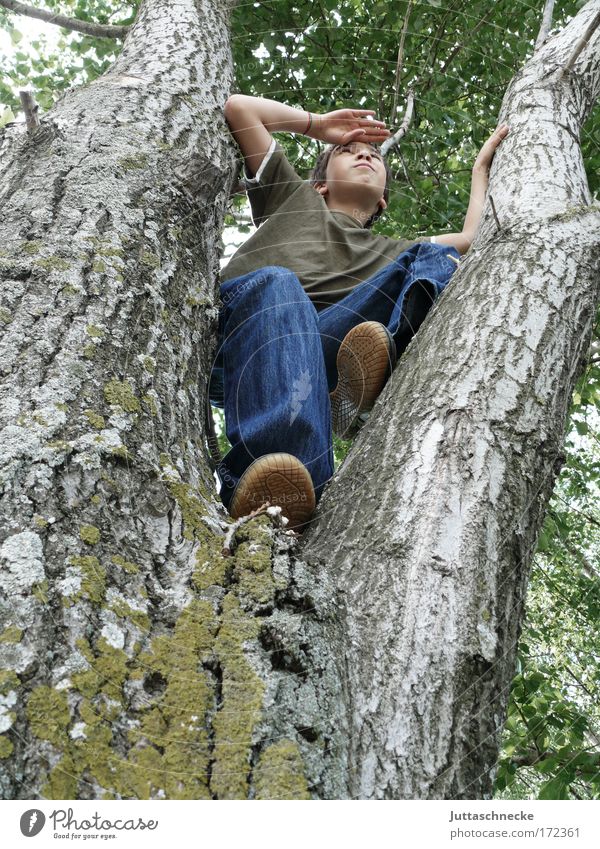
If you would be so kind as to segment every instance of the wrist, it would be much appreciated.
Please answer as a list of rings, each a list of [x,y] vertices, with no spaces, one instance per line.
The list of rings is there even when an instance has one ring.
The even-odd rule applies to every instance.
[[[321,116],[315,113],[307,112],[307,123],[305,128],[302,134],[310,138],[318,138],[318,129],[320,125],[320,120]]]

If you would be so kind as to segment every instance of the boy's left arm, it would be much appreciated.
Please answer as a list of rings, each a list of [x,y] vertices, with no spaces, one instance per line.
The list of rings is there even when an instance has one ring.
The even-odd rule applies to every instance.
[[[475,236],[483,209],[488,183],[490,166],[496,150],[508,133],[509,129],[507,125],[503,124],[497,128],[490,138],[486,141],[478,155],[473,166],[470,199],[462,231],[457,233],[436,234],[434,238],[436,244],[451,245],[462,255],[468,251]]]

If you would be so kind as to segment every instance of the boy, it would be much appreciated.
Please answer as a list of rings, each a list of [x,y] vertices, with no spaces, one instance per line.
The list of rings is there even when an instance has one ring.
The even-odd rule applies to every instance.
[[[455,270],[458,257],[469,249],[481,215],[491,161],[508,128],[504,124],[485,143],[474,164],[470,202],[462,231],[410,242],[370,233],[370,227],[387,206],[390,173],[376,145],[391,134],[371,110],[341,109],[322,115],[303,112],[275,101],[235,94],[228,99],[224,117],[244,156],[248,194],[257,230],[238,250],[222,273],[219,347],[209,389],[211,403],[225,408],[226,432],[232,447],[218,467],[223,502],[234,518],[248,514],[267,501],[280,507],[291,528],[301,528],[309,519],[333,471],[332,430],[340,435],[350,432],[362,412],[371,408],[401,353]],[[297,132],[330,144],[317,161],[309,184],[300,179],[271,135],[275,131]]]

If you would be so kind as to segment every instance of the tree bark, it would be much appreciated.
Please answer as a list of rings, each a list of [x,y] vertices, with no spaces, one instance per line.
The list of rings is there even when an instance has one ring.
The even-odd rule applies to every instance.
[[[363,798],[489,798],[512,677],[531,557],[562,456],[565,426],[573,389],[586,357],[599,296],[600,208],[590,196],[579,145],[580,129],[597,98],[600,85],[600,41],[597,29],[569,73],[560,73],[600,5],[593,1],[528,61],[508,87],[498,121],[510,125],[510,133],[493,161],[489,190],[497,215],[488,203],[474,244],[403,358],[320,506],[320,518],[305,541],[304,557],[326,571],[336,586],[340,617],[331,627],[330,642],[347,650],[338,652],[347,727],[348,796]]]
[[[6,798],[395,798],[488,795],[514,658],[528,563],[554,474],[573,381],[589,335],[597,291],[599,210],[591,205],[575,137],[596,96],[598,80],[597,34],[559,87],[552,76],[599,5],[590,2],[564,32],[549,41],[512,84],[501,115],[513,130],[494,163],[490,187],[504,232],[497,234],[491,212],[446,294],[401,361],[382,398],[324,499],[315,526],[301,543],[265,515],[238,528],[231,557],[221,555],[229,520],[216,495],[205,442],[203,409],[214,344],[218,232],[236,169],[222,114],[232,79],[226,5],[212,0],[145,0],[114,67],[89,87],[70,91],[29,135],[12,126],[0,138],[0,272],[2,276],[2,536],[0,570],[0,794]]]

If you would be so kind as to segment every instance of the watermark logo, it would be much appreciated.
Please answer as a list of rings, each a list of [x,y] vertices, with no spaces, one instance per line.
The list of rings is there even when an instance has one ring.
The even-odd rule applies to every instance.
[[[38,809],[31,809],[22,814],[20,821],[20,828],[23,835],[29,837],[33,837],[39,834],[45,825],[46,818],[43,812]]]
[[[289,424],[292,425],[301,410],[301,403],[306,400],[312,391],[312,386],[310,378],[310,374],[308,370],[304,370],[298,379],[293,382],[291,412]]]

